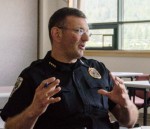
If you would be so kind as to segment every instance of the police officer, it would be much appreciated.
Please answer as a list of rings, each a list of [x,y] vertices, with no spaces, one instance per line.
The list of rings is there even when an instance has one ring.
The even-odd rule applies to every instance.
[[[52,48],[52,50],[48,52],[44,59],[40,59],[34,62],[27,68],[23,70],[18,78],[11,95],[1,114],[2,119],[6,121],[5,127],[8,129],[110,129],[113,127],[109,118],[108,112],[110,111],[115,116],[119,123],[127,127],[133,127],[137,120],[138,116],[138,111],[135,105],[130,100],[126,89],[122,80],[116,77],[112,76],[110,72],[103,63],[92,59],[87,59],[82,56],[85,49],[85,45],[89,38],[89,30],[85,15],[80,10],[66,7],[55,12],[51,17],[49,21],[49,32]]]

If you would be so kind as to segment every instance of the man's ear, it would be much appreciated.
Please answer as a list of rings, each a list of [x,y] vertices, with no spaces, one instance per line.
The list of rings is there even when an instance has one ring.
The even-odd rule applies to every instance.
[[[58,37],[61,38],[62,36],[62,31],[60,29],[58,32]]]
[[[51,29],[51,33],[53,40],[60,41],[60,40],[62,37],[62,33],[61,29],[57,28],[58,27],[54,27]]]

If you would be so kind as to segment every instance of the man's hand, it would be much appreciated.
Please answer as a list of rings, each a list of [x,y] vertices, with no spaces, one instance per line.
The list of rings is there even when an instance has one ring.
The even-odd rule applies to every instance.
[[[120,105],[121,106],[125,107],[126,105],[126,103],[129,99],[128,91],[127,91],[122,79],[118,78],[120,77],[113,76],[110,72],[110,75],[113,81],[114,85],[113,90],[110,92],[107,91],[103,89],[98,90],[98,93],[106,96],[111,100],[116,103]]]
[[[60,92],[61,88],[58,86],[60,82],[60,80],[55,78],[56,77],[52,77],[43,81],[42,82],[38,87],[36,90],[34,97],[34,98],[31,105],[30,104],[30,109],[32,109],[34,113],[35,116],[35,114],[39,116],[40,115],[45,112],[49,104],[55,103],[60,101],[62,99],[59,97],[54,98],[53,96],[59,92]]]

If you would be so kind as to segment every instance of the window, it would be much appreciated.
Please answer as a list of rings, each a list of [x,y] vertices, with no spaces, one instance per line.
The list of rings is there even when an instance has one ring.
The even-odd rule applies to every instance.
[[[87,49],[91,49],[116,50],[150,50],[150,14],[149,16],[150,8],[150,0],[91,0],[81,0],[83,4],[82,3],[80,7],[82,11],[86,14],[90,29],[91,33],[91,37],[90,40],[87,44]]]
[[[93,50],[94,49],[96,50],[97,49],[112,50],[116,48],[117,48],[117,43],[115,43],[117,40],[116,41],[117,37],[116,39],[117,33],[117,26],[113,24],[114,25],[110,25],[109,23],[109,25],[104,27],[103,25],[95,24],[91,24],[91,25],[89,24],[91,36],[90,35],[90,39],[87,43],[87,47],[88,45],[87,49]]]

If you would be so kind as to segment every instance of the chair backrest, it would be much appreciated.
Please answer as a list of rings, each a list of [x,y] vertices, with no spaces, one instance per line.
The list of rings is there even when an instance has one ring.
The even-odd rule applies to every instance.
[[[144,74],[142,75],[137,76],[136,75],[135,80],[149,80],[150,75],[148,74]]]
[[[150,79],[150,75],[148,74],[142,74],[144,75],[136,76],[135,80],[138,80],[136,81],[141,80],[149,80]],[[143,99],[144,97],[144,91],[140,90],[136,90],[135,93],[135,95]],[[148,92],[147,93],[147,97],[150,98],[150,91]]]

